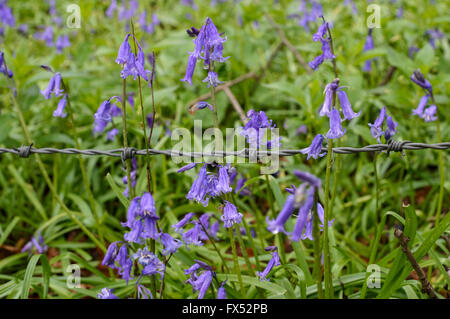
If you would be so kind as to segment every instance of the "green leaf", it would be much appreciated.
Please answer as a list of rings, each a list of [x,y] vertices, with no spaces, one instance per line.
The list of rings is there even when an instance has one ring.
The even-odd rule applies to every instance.
[[[9,224],[3,233],[1,234],[0,239],[0,247],[8,237],[9,235],[16,225],[20,220],[20,218],[16,216]]]
[[[129,199],[128,199],[123,195],[121,190],[119,189],[110,173],[107,173],[106,178],[109,184],[116,195],[125,208],[128,209],[130,203]]]
[[[254,277],[244,276],[243,274],[242,279],[243,283],[253,286],[256,286],[267,290],[277,295],[282,295],[286,292],[286,288],[285,288],[273,283],[265,281],[260,281],[258,278]],[[238,276],[235,274],[217,274],[218,280],[221,281],[227,280],[233,282],[238,282]]]
[[[25,272],[24,279],[22,284],[21,299],[28,299],[29,291],[31,287],[31,280],[35,270],[37,262],[39,259],[41,255],[33,255],[29,261],[28,265]]]
[[[421,69],[422,72],[426,74],[433,65],[435,54],[435,52],[431,45],[427,43],[423,48],[419,50],[415,57],[415,61],[416,67]]]
[[[391,65],[396,67],[409,77],[413,72],[415,69],[415,67],[411,60],[405,55],[401,53],[397,52],[397,51],[390,47],[388,47],[387,50],[387,57],[388,61]]]

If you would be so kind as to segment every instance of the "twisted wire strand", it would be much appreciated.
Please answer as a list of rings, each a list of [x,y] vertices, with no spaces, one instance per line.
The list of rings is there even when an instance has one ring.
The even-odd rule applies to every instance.
[[[35,148],[31,145],[27,146],[23,146],[16,148],[0,148],[0,154],[9,153],[17,155],[22,158],[27,158],[31,154],[64,154],[71,155],[78,154],[92,156],[100,156],[119,157],[124,161],[136,155],[147,155],[147,149],[139,150],[131,147],[127,148],[120,148],[108,150],[66,148],[62,149],[46,147],[47,148]],[[232,156],[248,158],[251,157],[261,157],[274,155],[283,156],[292,156],[305,153],[302,149],[287,149],[275,151],[259,151],[255,149],[245,148],[239,151],[194,152],[185,152],[170,150],[165,150],[149,149],[149,155],[163,155],[167,156],[196,158],[201,157],[209,157]],[[377,152],[386,151],[389,156],[390,152],[403,152],[405,150],[418,150],[427,149],[444,150],[450,148],[450,142],[446,142],[434,144],[418,143],[407,141],[395,141],[391,140],[388,144],[375,144],[362,147],[333,147],[332,152],[338,154],[352,154],[364,152]],[[327,153],[327,148],[323,147],[321,151]]]

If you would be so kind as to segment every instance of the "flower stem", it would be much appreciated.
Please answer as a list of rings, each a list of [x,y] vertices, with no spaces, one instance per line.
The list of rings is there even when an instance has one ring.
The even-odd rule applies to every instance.
[[[124,148],[128,148],[127,130],[126,113],[126,79],[123,79],[122,92],[122,120],[123,138],[123,142]],[[132,186],[131,179],[131,159],[126,160],[127,181],[127,185],[129,192],[129,194],[130,198],[134,198],[134,190]]]
[[[228,234],[229,236],[232,249],[234,264],[235,269],[234,269],[237,274],[240,286],[242,297],[243,298],[245,298],[245,293],[242,279],[241,274],[240,266],[239,266],[237,253],[234,235],[232,229],[232,227],[228,228]]]
[[[318,294],[318,299],[323,299],[322,279],[321,260],[320,238],[319,221],[319,217],[317,212],[318,198],[317,192],[315,193],[314,208],[313,224],[314,250],[314,272],[316,277],[316,281]]]
[[[227,265],[223,256],[218,248],[217,247],[214,238],[211,237],[207,230],[204,226],[199,219],[199,222],[203,230],[207,236],[209,240],[213,245],[214,248],[218,254],[221,260],[224,267],[228,273],[231,273],[230,270]]]
[[[332,163],[332,159],[333,155],[332,153],[333,143],[333,139],[328,139],[327,165],[326,169],[325,192],[325,200],[324,223],[323,239],[324,263],[324,269],[325,291],[325,298],[329,299],[333,299],[333,289],[332,282],[331,265],[331,261],[329,249],[329,231],[328,222],[330,214],[330,202],[329,193],[330,179]]]
[[[244,243],[240,229],[239,229],[236,224],[234,228],[235,229],[240,247],[246,263],[248,269],[252,276],[255,276],[255,273],[251,263],[246,249]]]

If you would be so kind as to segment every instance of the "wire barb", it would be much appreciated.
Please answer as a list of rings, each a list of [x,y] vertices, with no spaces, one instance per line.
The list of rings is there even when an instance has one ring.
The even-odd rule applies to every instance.
[[[31,152],[32,147],[33,143],[32,143],[28,146],[24,146],[23,143],[18,149],[17,148],[19,157],[24,158],[28,158]]]

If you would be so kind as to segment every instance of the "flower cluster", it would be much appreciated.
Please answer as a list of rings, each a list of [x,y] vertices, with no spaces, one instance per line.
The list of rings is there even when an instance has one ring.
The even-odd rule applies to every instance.
[[[240,129],[240,134],[245,137],[248,143],[252,149],[258,149],[261,147],[264,149],[269,149],[281,146],[280,141],[281,137],[277,137],[274,139],[268,140],[269,131],[273,136],[274,132],[275,124],[272,124],[272,120],[268,119],[264,111],[257,112],[252,109],[247,112],[248,121],[243,128]]]
[[[192,285],[193,293],[199,291],[198,299],[203,299],[208,289],[212,283],[212,279],[217,277],[212,268],[207,264],[199,260],[195,260],[196,263],[189,268],[185,270],[185,275],[190,275],[190,278],[185,282]],[[226,295],[224,287],[223,287],[225,283],[222,283],[218,291],[218,299],[225,299]]]
[[[140,44],[137,40],[132,34],[128,33],[126,36],[119,49],[117,57],[115,61],[118,64],[122,64],[123,68],[121,72],[121,76],[124,80],[129,76],[133,76],[134,81],[139,76],[150,83],[149,78],[149,73],[151,76],[151,71],[145,69],[145,55]],[[129,40],[130,36],[133,37],[138,49],[136,56],[132,51],[131,47],[129,44]]]
[[[386,108],[385,106],[381,109],[380,113],[378,117],[373,124],[369,123],[368,125],[370,126],[372,136],[377,139],[378,142],[381,143],[381,136],[383,136],[384,135],[386,142],[390,140],[397,131],[396,129],[398,125],[398,123],[394,122],[392,118],[388,115],[386,113]],[[383,124],[386,119],[386,128],[384,132],[383,133],[382,126]]]
[[[5,25],[10,27],[14,27],[15,25],[15,19],[12,13],[12,12],[11,8],[7,5],[7,1],[5,0],[0,0],[0,24]],[[0,35],[4,35],[4,28],[0,25]]]
[[[424,75],[418,70],[416,70],[411,77],[411,80],[416,84],[423,88],[427,93],[427,94],[422,97],[419,104],[417,108],[412,111],[413,115],[416,115],[422,118],[425,122],[429,122],[437,120],[437,116],[436,115],[437,109],[436,105],[432,104],[432,105],[425,109],[430,97],[433,101],[433,95],[432,86],[429,81],[425,79]]]
[[[55,72],[50,80],[46,89],[40,91],[43,96],[47,99],[51,98],[53,93],[53,97],[58,97],[62,96],[58,103],[57,108],[53,113],[53,117],[59,117],[64,118],[68,115],[64,111],[67,104],[67,98],[68,98],[67,94],[64,94],[63,87],[64,86],[60,72]],[[42,68],[51,72],[53,72],[50,67],[43,65]]]
[[[313,61],[309,62],[309,66],[315,71],[326,59],[331,60],[336,58],[332,51],[330,45],[331,39],[328,35],[328,30],[330,27],[328,22],[324,22],[320,27],[319,25],[318,31],[314,34],[312,38],[314,42],[320,41],[322,45],[322,54],[314,58]]]
[[[319,2],[315,1],[314,0],[310,2],[311,4],[311,9],[312,10],[308,11],[307,4],[306,0],[302,0],[302,1],[298,8],[299,13],[297,14],[292,14],[288,16],[288,18],[292,18],[297,20],[299,26],[303,27],[306,31],[310,31],[309,24],[315,22],[317,18],[323,15],[322,6]]]
[[[196,37],[193,41],[195,45],[195,48],[193,52],[189,52],[189,57],[185,77],[180,81],[185,81],[192,85],[192,78],[195,69],[196,63],[199,58],[204,60],[204,66],[209,70],[208,75],[204,80],[209,85],[217,86],[219,82],[217,73],[213,71],[213,61],[220,62],[224,62],[228,57],[223,58],[223,44],[226,40],[226,37],[222,38],[212,20],[208,17],[199,31],[193,27],[187,31],[190,36]]]

